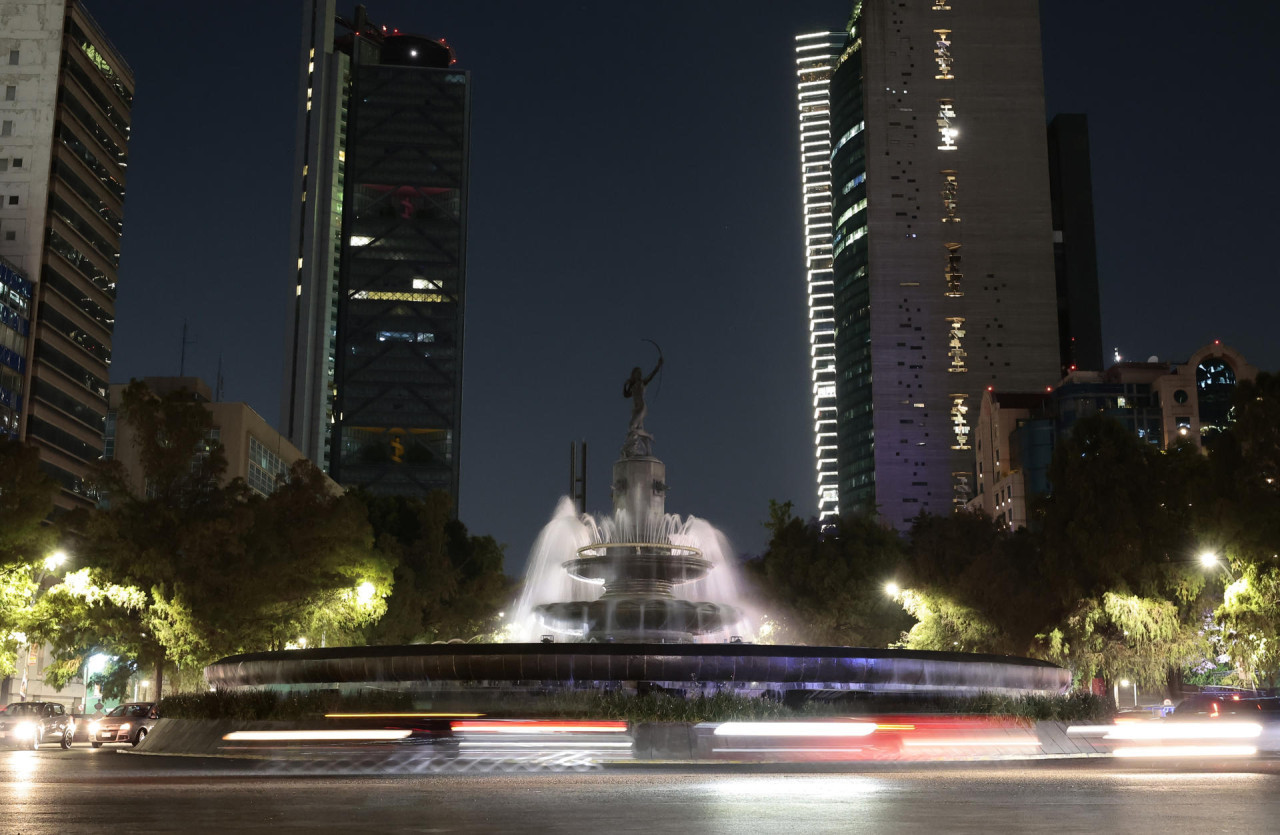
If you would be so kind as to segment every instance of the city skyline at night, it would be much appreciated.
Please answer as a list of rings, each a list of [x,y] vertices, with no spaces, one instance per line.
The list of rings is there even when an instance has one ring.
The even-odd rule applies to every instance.
[[[804,515],[817,513],[804,269],[795,256],[803,238],[795,106],[795,34],[826,30],[848,18],[847,2],[694,7],[675,19],[664,9],[642,9],[622,27],[611,9],[501,4],[483,10],[385,1],[369,11],[378,19],[454,42],[473,80],[465,421],[468,451],[460,488],[464,522],[508,544],[507,563],[515,571],[564,488],[564,442],[585,437],[592,445],[592,485],[604,485],[627,405],[617,393],[629,367],[653,361],[651,337],[668,357],[648,418],[661,456],[681,472],[668,507],[714,520],[742,551],[760,551],[768,499],[793,500]],[[277,417],[289,244],[299,8],[286,3],[261,10],[235,51],[214,44],[228,21],[201,3],[169,11],[165,24],[188,34],[191,50],[164,50],[149,32],[155,14],[145,4],[125,1],[93,10],[139,77],[131,148],[129,226],[123,246],[120,319],[115,337],[113,379],[176,373],[183,319],[190,323],[189,370],[211,378],[221,355],[229,399],[247,400],[271,421]],[[1247,132],[1233,121],[1246,99],[1237,80],[1265,73],[1260,35],[1277,13],[1267,8],[1245,18],[1209,17],[1201,36],[1224,57],[1195,77],[1174,82],[1156,45],[1177,38],[1177,26],[1131,10],[1087,4],[1042,10],[1047,114],[1081,111],[1089,116],[1105,352],[1182,359],[1210,338],[1223,338],[1263,369],[1280,365],[1261,312],[1275,306],[1264,229],[1274,210],[1243,183],[1244,161],[1260,159],[1274,116],[1263,110]],[[1162,133],[1167,101],[1190,96],[1202,102],[1197,203],[1212,206],[1175,247],[1167,240],[1185,226],[1177,144]],[[1231,276],[1241,284],[1233,293],[1212,294],[1206,281]],[[608,504],[599,491],[587,497],[589,509]],[[221,54],[216,74],[200,55]]]

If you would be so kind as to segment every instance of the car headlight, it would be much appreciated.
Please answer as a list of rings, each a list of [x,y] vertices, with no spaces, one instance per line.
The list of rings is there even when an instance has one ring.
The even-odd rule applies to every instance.
[[[36,724],[29,722],[18,723],[14,730],[15,735],[19,738],[30,738],[34,736],[36,731]]]
[[[88,728],[88,734],[96,736],[102,724],[98,721],[94,721],[89,723]]]
[[[119,727],[119,732],[125,732],[131,729],[131,724],[126,722],[127,723],[122,723]]]

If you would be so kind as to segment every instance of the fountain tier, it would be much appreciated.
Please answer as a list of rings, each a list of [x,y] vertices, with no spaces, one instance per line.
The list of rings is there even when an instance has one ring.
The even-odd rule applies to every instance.
[[[704,579],[715,567],[697,547],[671,541],[671,518],[665,513],[665,464],[651,455],[629,455],[630,444],[614,465],[612,491],[614,510],[613,523],[595,527],[597,541],[576,549],[576,557],[562,562],[559,567],[575,579],[603,588],[598,599],[558,601],[537,605],[533,610],[540,623],[555,634],[591,641],[683,643],[699,640],[723,631],[741,617],[737,609],[724,603],[691,601],[678,595],[679,587]]]

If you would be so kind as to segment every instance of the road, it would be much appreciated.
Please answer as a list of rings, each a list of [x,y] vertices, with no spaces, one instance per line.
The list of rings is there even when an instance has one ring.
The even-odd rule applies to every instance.
[[[1137,765],[1098,760],[919,766],[852,766],[842,770],[622,766],[584,773],[520,773],[332,776],[266,773],[248,761],[146,756],[76,746],[73,750],[0,751],[0,833],[135,832],[543,832],[642,833],[973,832],[993,831],[1125,832],[1273,831],[1280,814],[1280,760]]]

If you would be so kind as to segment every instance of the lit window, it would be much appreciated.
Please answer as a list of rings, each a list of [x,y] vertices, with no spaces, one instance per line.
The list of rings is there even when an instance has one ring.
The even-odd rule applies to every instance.
[[[953,59],[950,52],[951,42],[951,30],[943,29],[934,30],[936,38],[934,50],[938,71],[934,79],[943,80],[949,80],[954,78],[952,73]]]
[[[958,132],[953,123],[956,118],[953,99],[941,98],[938,101],[938,115],[936,121],[939,133],[939,141],[938,150],[950,151],[956,149],[956,139]]]
[[[944,215],[941,219],[942,222],[958,222],[962,219],[958,215],[958,183],[956,170],[943,170],[942,174],[944,179],[941,195],[943,199]]]
[[[350,246],[363,246],[367,245],[373,241],[373,237],[363,236],[352,236],[350,239]]]
[[[947,320],[949,324],[949,345],[948,352],[951,359],[951,365],[946,369],[950,372],[964,372],[968,371],[965,361],[967,354],[963,348],[963,339],[967,333],[964,327],[965,318],[961,317],[949,317]]]
[[[951,446],[951,450],[967,450],[971,448],[968,442],[970,430],[967,420],[968,407],[965,403],[968,395],[964,394],[951,394],[952,404],[951,413],[954,441]]]
[[[945,295],[949,297],[960,297],[964,295],[961,284],[963,276],[960,268],[961,258],[960,254],[961,244],[957,243],[946,243],[947,257],[945,272],[945,277],[947,289]]]

